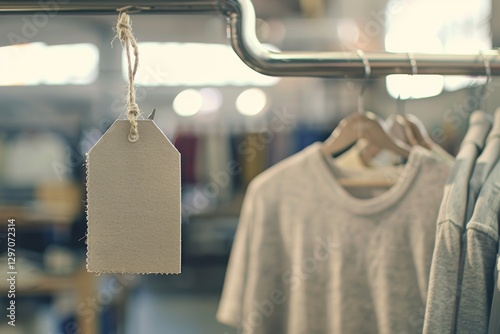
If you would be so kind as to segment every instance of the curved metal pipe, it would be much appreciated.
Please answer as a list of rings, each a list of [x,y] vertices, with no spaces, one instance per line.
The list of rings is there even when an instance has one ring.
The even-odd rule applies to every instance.
[[[233,48],[238,55],[248,66],[261,73],[274,76],[303,76],[340,78],[345,77],[351,77],[360,78],[364,77],[365,66],[355,50],[348,52],[286,52],[276,53],[265,49],[258,40],[255,33],[255,12],[250,0],[223,0],[225,15],[229,18],[230,40]],[[421,54],[415,53],[414,58],[418,66],[419,74],[463,75],[480,76],[485,75],[484,58],[479,54]],[[412,74],[413,66],[406,53],[367,52],[366,56],[372,68],[371,76],[380,76],[392,74]],[[490,50],[483,53],[490,63],[492,75],[500,75],[500,56],[497,51]]]
[[[330,77],[334,78],[351,77],[360,78],[364,76],[364,64],[355,51],[349,52],[285,52],[277,53],[266,49],[257,39],[255,29],[255,13],[251,0],[135,0],[133,4],[139,13],[205,13],[222,12],[228,19],[228,26],[231,45],[240,58],[250,67],[261,73],[274,76],[287,76]],[[19,14],[38,13],[46,11],[62,13],[95,13],[115,14],[117,9],[132,3],[116,0],[87,1],[77,0],[28,1],[24,0],[0,0],[0,14]],[[415,53],[415,58],[420,74],[463,75],[479,76],[485,75],[484,58],[479,54],[421,54]],[[366,56],[372,68],[372,76],[378,76],[392,74],[412,74],[412,65],[406,53],[367,52]],[[484,52],[484,56],[490,64],[492,75],[500,75],[500,65],[498,52],[489,50]]]

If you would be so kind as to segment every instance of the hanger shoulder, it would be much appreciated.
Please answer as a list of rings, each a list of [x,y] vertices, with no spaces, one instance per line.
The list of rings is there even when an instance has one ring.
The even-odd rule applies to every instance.
[[[411,139],[415,142],[415,145],[419,145],[425,148],[430,150],[432,147],[432,140],[429,135],[423,123],[419,118],[412,114],[406,114],[405,117],[406,122],[409,126],[408,131],[408,135],[412,137]]]
[[[372,113],[366,113],[371,120],[370,125],[365,132],[366,134],[365,139],[367,139],[369,143],[376,146],[381,149],[386,149],[392,151],[397,154],[403,157],[408,158],[410,153],[410,147],[403,143],[399,140],[390,136],[386,130],[382,125],[384,121]]]
[[[399,155],[408,158],[410,149],[402,143],[390,137],[382,125],[382,120],[373,113],[368,112],[365,114],[358,114],[352,115],[342,120],[329,138],[324,143],[322,147],[322,152],[326,155],[330,155],[343,150],[354,144],[357,140],[362,138],[367,140],[371,144],[383,149],[387,149],[394,152]]]
[[[362,116],[355,114],[347,117],[341,121],[332,133],[323,144],[321,148],[322,152],[327,156],[332,155],[345,149],[355,143],[358,139],[358,128],[361,121]]]
[[[500,135],[500,107],[495,110],[494,115],[493,124],[489,134],[488,137],[487,141],[489,141],[495,137],[499,137]]]

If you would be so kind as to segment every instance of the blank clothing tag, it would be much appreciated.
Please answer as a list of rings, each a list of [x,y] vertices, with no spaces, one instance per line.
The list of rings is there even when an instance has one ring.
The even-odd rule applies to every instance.
[[[89,152],[87,158],[87,212],[88,224],[87,247],[87,270],[92,272],[135,273],[160,273],[164,274],[181,272],[181,222],[180,191],[180,154],[152,120],[137,120],[138,140],[130,141],[129,137],[131,126],[129,120],[117,120]]]

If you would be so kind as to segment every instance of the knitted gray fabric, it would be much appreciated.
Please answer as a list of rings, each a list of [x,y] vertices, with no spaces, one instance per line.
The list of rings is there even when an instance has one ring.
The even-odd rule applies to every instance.
[[[477,157],[484,146],[485,140],[491,125],[490,115],[476,110],[470,117],[469,129],[459,151],[444,190],[444,195],[439,212],[436,235],[436,239],[429,282],[429,290],[428,301],[425,315],[424,334],[450,334],[454,332],[459,291],[459,282],[462,271],[461,267],[462,249],[462,237],[465,230],[465,220],[467,215],[468,193],[469,183]]]
[[[490,313],[490,309],[494,288],[494,274],[498,244],[498,216],[500,205],[500,163],[497,163],[484,184],[476,204],[473,215],[466,228],[466,243],[462,285],[457,318],[457,333],[487,333]]]
[[[217,318],[221,322],[238,327],[238,333],[309,334],[339,333],[346,334],[382,333],[386,334],[421,333],[428,286],[428,280],[435,237],[435,225],[450,164],[420,147],[413,148],[408,161],[396,183],[390,190],[365,200],[352,196],[338,182],[339,169],[334,159],[326,160],[320,150],[320,144],[316,143],[264,172],[252,181],[246,195],[236,236],[233,247]]]

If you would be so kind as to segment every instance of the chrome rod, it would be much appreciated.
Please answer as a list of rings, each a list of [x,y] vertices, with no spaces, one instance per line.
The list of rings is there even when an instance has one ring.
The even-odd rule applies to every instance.
[[[136,0],[132,1],[114,0],[115,1],[101,0],[88,1],[80,0],[42,0],[34,1],[16,0],[8,1],[0,0],[0,15],[5,14],[32,14],[47,11],[52,13],[79,14],[117,14],[117,9],[129,6],[136,7],[130,12],[151,13],[195,13],[212,12],[217,11],[220,0]]]
[[[261,73],[273,76],[321,77],[341,78],[345,77],[360,78],[364,76],[364,66],[356,51],[336,52],[273,52],[266,49],[256,37],[255,24],[255,12],[251,0],[136,0],[132,2],[120,1],[44,0],[32,1],[18,0],[4,1],[0,0],[0,15],[11,14],[30,14],[48,12],[66,14],[115,14],[117,9],[129,5],[135,6],[130,12],[145,13],[221,13],[226,16],[231,44],[235,52],[248,66]],[[419,74],[461,75],[481,76],[485,75],[484,60],[478,50],[478,54],[413,54],[418,67]],[[366,56],[372,68],[372,77],[393,74],[412,74],[412,65],[407,53],[367,52]],[[495,50],[483,51],[485,58],[489,61],[492,75],[500,75],[500,57]]]

